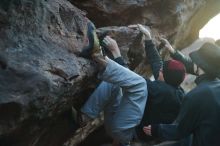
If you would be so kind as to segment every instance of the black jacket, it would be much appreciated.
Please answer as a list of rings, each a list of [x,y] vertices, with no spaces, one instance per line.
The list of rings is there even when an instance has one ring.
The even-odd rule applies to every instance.
[[[203,75],[198,78],[199,81],[197,82],[198,86],[187,94],[184,99],[182,104],[181,109],[176,121],[172,124],[168,124],[152,125],[152,135],[158,137],[162,138],[166,140],[177,140],[188,136],[193,133],[193,146],[220,146],[220,125],[219,127],[220,119],[220,80],[210,77],[206,75]],[[183,60],[184,64],[188,63],[188,67],[193,66],[192,61],[188,58],[187,60]],[[185,57],[181,57],[182,60]],[[186,69],[190,71],[190,68]],[[181,52],[176,52],[179,54]]]
[[[139,139],[146,141],[152,139],[151,137],[145,135],[143,131],[143,126],[146,126],[150,124],[168,123],[172,123],[176,118],[179,112],[180,107],[183,96],[185,95],[183,89],[180,87],[175,87],[168,84],[163,81],[159,81],[159,80],[152,81],[148,79],[146,79],[148,88],[148,97],[145,109],[144,115],[140,124],[140,125],[137,126],[136,131],[137,134]],[[157,79],[159,75],[159,71],[163,68],[163,63],[159,54],[152,41],[146,41],[145,44],[145,51],[153,72],[154,78]]]

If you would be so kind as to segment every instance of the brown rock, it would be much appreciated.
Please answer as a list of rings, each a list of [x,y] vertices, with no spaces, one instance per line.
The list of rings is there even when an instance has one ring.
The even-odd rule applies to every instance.
[[[204,0],[163,0],[165,1],[157,0],[117,0],[113,1],[105,0],[100,1],[98,0],[84,0],[83,2],[80,0],[70,0],[72,3],[81,9],[86,11],[89,18],[96,23],[96,25],[100,27],[107,26],[120,26],[139,23],[147,25],[157,30],[158,33],[170,39],[178,48],[182,48],[187,46],[191,43],[198,38],[198,34],[200,29],[206,24],[208,20],[220,12],[219,6],[220,2],[219,0],[210,0],[212,1]]]
[[[0,118],[0,145],[4,145],[23,146],[27,145],[46,146],[50,145],[57,146],[61,145],[64,140],[73,128],[71,128],[72,122],[68,112],[64,114],[67,110],[71,108],[73,101],[77,101],[77,98],[83,98],[94,83],[90,82],[96,71],[94,65],[88,60],[76,56],[75,53],[80,51],[82,47],[84,34],[83,35],[84,27],[86,26],[84,13],[67,1],[59,0],[36,0],[30,1],[22,0],[16,1],[10,0],[8,1],[4,0],[0,2]]]
[[[179,48],[183,48],[197,38],[199,29],[213,16],[219,12],[219,0],[206,1],[204,0],[176,0],[178,1],[168,0],[164,1],[158,0],[117,0],[113,1],[105,0],[101,1],[93,0],[70,0],[76,7],[66,0],[1,0],[0,5],[0,118],[0,144],[6,146],[61,146],[73,133],[76,128],[71,117],[71,106],[80,107],[97,84],[95,77],[97,71],[95,67],[94,62],[77,56],[83,46],[84,30],[86,23],[85,10],[88,17],[99,27],[98,32],[100,33],[107,32],[117,40],[123,56],[131,69],[143,75],[148,75],[149,68],[145,70],[145,66],[147,65],[139,31],[128,28],[127,25],[132,24],[141,23],[151,27],[156,42],[158,36],[163,35],[171,41]],[[91,133],[90,129],[87,134]]]

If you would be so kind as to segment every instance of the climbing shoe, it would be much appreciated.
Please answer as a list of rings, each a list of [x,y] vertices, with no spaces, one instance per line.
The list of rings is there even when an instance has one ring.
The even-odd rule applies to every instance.
[[[87,35],[86,33],[89,42],[88,45],[83,48],[81,53],[79,54],[81,57],[90,58],[94,56],[101,55],[102,55],[102,52],[100,47],[99,40],[96,33],[96,29],[94,25],[91,21],[88,21],[87,26]]]

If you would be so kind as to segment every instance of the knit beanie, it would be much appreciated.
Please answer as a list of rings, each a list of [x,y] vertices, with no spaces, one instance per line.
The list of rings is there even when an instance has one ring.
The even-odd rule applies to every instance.
[[[164,62],[163,71],[163,75],[165,82],[171,85],[176,87],[180,85],[183,81],[185,77],[186,70],[184,64],[179,61],[175,60],[171,59],[173,60],[169,60]]]

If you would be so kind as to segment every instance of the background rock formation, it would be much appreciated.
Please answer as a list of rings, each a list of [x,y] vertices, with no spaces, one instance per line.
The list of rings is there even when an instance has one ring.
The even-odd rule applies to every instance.
[[[96,0],[59,0],[1,0],[0,5],[0,118],[0,145],[7,146],[61,146],[73,133],[75,128],[71,116],[71,106],[79,108],[85,99],[98,83],[95,78],[96,70],[94,62],[77,56],[83,45],[83,42],[86,17],[92,20],[99,27],[105,27],[98,29],[99,34],[108,32],[118,41],[122,54],[128,63],[130,68],[141,74],[146,75],[146,70],[142,70],[147,63],[141,43],[141,36],[138,31],[125,27],[130,24],[141,23],[151,27],[156,41],[157,35],[163,35],[170,39],[177,47],[182,48],[197,38],[199,29],[212,17],[220,11],[220,1],[216,0],[179,0],[175,1],[171,0],[117,0],[113,1],[105,0],[100,1]]]
[[[87,12],[87,16],[93,21],[100,27],[112,25],[117,26],[133,24],[140,23],[150,26],[154,29],[156,29],[158,33],[165,36],[171,40],[178,47],[183,48],[183,46],[186,46],[193,42],[198,36],[199,31],[207,22],[211,18],[220,12],[219,9],[220,1],[216,0],[153,0],[117,0],[113,1],[105,0],[100,1],[98,0],[69,0],[75,5]]]

